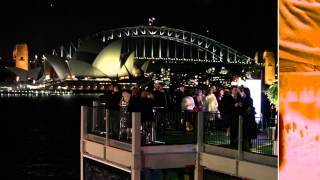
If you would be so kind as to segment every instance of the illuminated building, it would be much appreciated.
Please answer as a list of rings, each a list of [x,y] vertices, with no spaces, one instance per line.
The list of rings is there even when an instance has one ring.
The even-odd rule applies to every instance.
[[[16,62],[16,67],[24,70],[27,71],[29,70],[29,66],[28,53],[28,49],[27,44],[17,44],[14,49],[13,54],[13,58]]]
[[[275,73],[276,69],[275,60],[274,54],[271,52],[266,51],[263,53],[263,57],[265,64],[265,84],[271,85],[272,84],[275,82]]]
[[[16,81],[22,81],[33,80],[37,80],[41,71],[41,67],[35,67],[31,69],[29,65],[28,51],[28,47],[27,44],[17,44],[14,49],[13,54],[13,60],[15,60],[16,66],[14,67],[5,67],[9,70],[14,73],[15,73],[16,77]]]

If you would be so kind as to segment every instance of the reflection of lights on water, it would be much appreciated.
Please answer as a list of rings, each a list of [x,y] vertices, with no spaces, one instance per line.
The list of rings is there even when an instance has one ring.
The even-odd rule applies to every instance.
[[[55,91],[35,90],[27,90],[25,91],[10,91],[4,92],[4,91],[0,93],[0,96],[3,97],[7,96],[8,97],[17,97],[24,96],[31,97],[48,96],[64,96],[77,95],[71,91]]]

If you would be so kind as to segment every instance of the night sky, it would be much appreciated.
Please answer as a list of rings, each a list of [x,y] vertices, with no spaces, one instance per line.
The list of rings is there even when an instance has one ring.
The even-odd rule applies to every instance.
[[[184,1],[180,0],[176,1],[171,0],[157,1],[135,1],[131,0],[123,1],[119,0],[115,1],[104,0],[74,1],[41,0],[37,1],[31,0],[26,1],[11,1],[8,3],[4,1],[0,1],[0,56],[4,59],[11,59],[14,45],[20,42],[26,42],[29,47],[30,56],[34,54],[48,53],[52,49],[69,42],[103,30],[120,27],[146,25],[149,17],[154,16],[156,19],[155,26],[164,26],[191,31],[212,38],[252,57],[255,51],[268,49],[277,52],[277,0],[242,1],[210,0],[190,0]],[[205,32],[209,29],[209,33]]]

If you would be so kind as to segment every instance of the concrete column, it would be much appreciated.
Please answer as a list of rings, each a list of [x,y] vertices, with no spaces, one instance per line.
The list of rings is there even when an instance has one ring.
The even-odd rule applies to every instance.
[[[98,108],[100,103],[98,102],[100,101],[93,101],[92,106],[93,106],[92,121],[92,127],[91,132],[95,132],[94,131],[98,125],[98,110],[99,112]]]
[[[203,166],[201,166],[200,161],[200,153],[202,153],[204,149],[204,141],[203,143],[204,135],[203,133],[204,131],[203,121],[204,122],[203,116],[203,112],[198,112],[197,115],[197,147],[196,158],[194,179],[197,180],[202,180],[203,178]]]
[[[84,138],[86,138],[87,134],[87,107],[83,106],[81,106],[81,119],[80,126],[81,130],[80,149],[80,180],[83,180],[84,178],[84,165],[83,161],[84,145]]]
[[[81,106],[81,140],[82,140],[87,137],[87,117],[88,109],[86,108],[89,108],[85,106]]]
[[[140,131],[141,123],[141,113],[139,112],[133,112],[132,115],[132,155],[131,174],[131,180],[140,180],[141,178],[141,135]]]
[[[109,146],[109,137],[110,131],[109,133],[110,121],[110,112],[107,108],[105,112],[106,114],[105,113],[106,128],[106,138],[105,136],[106,140],[105,144],[108,146]]]
[[[238,136],[238,159],[241,160],[243,156],[243,118],[240,114],[239,116],[239,121]]]
[[[243,143],[243,119],[242,115],[239,115],[239,119],[238,121],[239,125],[238,130],[238,152],[236,164],[236,176],[240,175],[239,174],[239,160],[240,162],[243,158],[243,145],[242,147]]]

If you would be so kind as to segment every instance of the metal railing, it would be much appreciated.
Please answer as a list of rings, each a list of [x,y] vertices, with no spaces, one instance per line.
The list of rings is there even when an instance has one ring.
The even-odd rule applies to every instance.
[[[268,125],[261,128],[257,128],[257,124],[247,123],[246,119],[242,119],[242,126],[239,127],[239,123],[240,117],[237,118],[236,122],[226,122],[223,114],[218,113],[204,112],[203,115],[203,129],[198,131],[203,132],[204,144],[212,145],[232,149],[242,148],[243,151],[273,156],[277,156],[277,125],[268,124]],[[197,113],[193,112],[174,112],[166,111],[161,108],[153,108],[152,116],[147,118],[141,112],[141,126],[140,130],[141,138],[141,145],[145,146],[152,145],[167,145],[190,144],[197,144],[198,119],[199,117]],[[93,104],[93,107],[85,107],[86,111],[85,115],[87,120],[85,125],[87,133],[109,140],[109,139],[131,144],[132,142],[132,113],[127,111],[126,107],[122,107],[120,111],[107,110],[103,104]],[[239,142],[242,142],[241,147],[239,147]],[[242,137],[238,136],[240,131]],[[252,136],[253,129],[255,131]]]
[[[251,142],[247,148],[245,147],[244,151],[252,152],[261,154],[277,156],[277,124],[269,124],[267,122],[265,126],[261,128],[257,128],[256,137],[251,139]],[[256,117],[256,122],[259,121],[257,122],[261,121],[262,117]],[[253,128],[249,126],[250,127],[244,127],[244,131],[245,129],[246,128]]]
[[[97,136],[104,137],[106,136],[105,126],[105,122],[104,115],[101,114],[105,112],[104,111],[103,107],[85,107],[86,111],[86,114],[85,114],[87,122],[86,125],[86,130],[88,134],[92,134]]]
[[[261,122],[261,117],[257,117],[255,121],[246,119],[241,116],[242,120],[240,128],[239,126],[240,116],[234,117],[232,122],[228,122],[223,114],[217,113],[213,113],[206,112],[204,115],[204,144],[206,144],[223,147],[227,148],[234,149],[242,148],[243,151],[261,154],[268,155],[277,156],[277,133],[276,124],[268,124],[258,129],[258,125],[256,122]],[[242,142],[241,147],[239,147],[239,142]],[[241,131],[241,137],[239,137],[239,131]]]
[[[230,127],[226,121],[223,117],[219,112],[205,112],[204,115],[204,143],[214,145],[226,147],[231,147],[230,134]]]
[[[197,122],[197,118],[196,113],[192,112],[175,112],[165,111],[160,108],[153,108],[154,120],[152,121],[144,121],[142,118],[142,145],[153,145],[164,144],[168,145],[177,144],[196,144]]]

